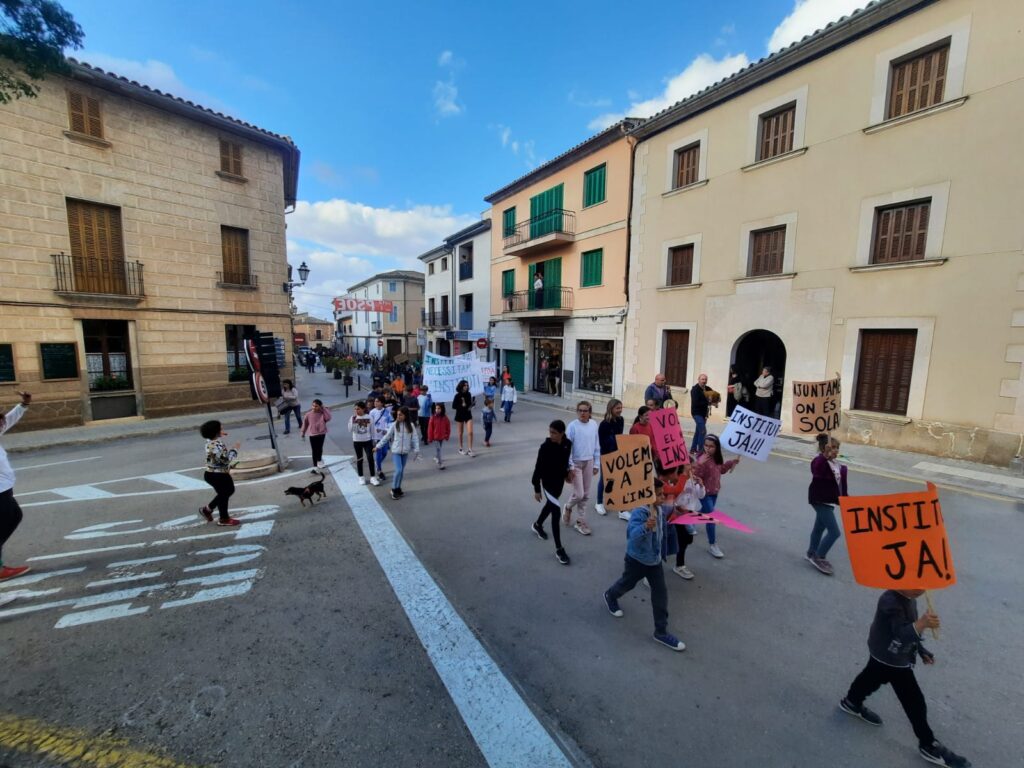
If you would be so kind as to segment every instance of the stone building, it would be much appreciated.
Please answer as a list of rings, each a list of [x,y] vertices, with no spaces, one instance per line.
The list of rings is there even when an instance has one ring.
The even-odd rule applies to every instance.
[[[402,354],[414,357],[418,354],[417,335],[424,305],[424,274],[413,270],[393,270],[375,275],[350,287],[347,293],[333,299],[335,323],[346,317],[352,317],[346,324],[350,329],[343,337],[353,354],[368,354],[390,359]]]
[[[25,98],[0,107],[0,394],[10,401],[14,388],[31,390],[35,404],[23,423],[36,427],[80,424],[101,419],[130,416],[149,417],[244,406],[251,402],[241,347],[243,337],[254,327],[287,341],[290,331],[289,297],[286,292],[285,213],[295,202],[300,152],[290,139],[84,64],[72,61],[70,76],[46,78],[37,98]]]
[[[295,314],[293,322],[295,341],[295,347],[308,346],[313,348],[322,347],[333,349],[335,337],[335,326],[333,322],[315,317],[307,313]],[[298,342],[301,337],[302,343]]]

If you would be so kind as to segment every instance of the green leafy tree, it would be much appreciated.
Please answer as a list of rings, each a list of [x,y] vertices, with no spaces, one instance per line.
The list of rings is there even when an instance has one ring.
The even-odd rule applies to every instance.
[[[67,73],[69,68],[64,55],[65,48],[82,48],[84,32],[71,15],[56,0],[0,0],[0,105],[22,97],[35,97],[39,90],[33,81],[43,80],[47,74]]]

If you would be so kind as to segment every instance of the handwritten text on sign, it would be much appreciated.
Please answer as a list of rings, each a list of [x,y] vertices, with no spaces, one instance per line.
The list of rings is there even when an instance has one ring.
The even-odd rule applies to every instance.
[[[929,482],[926,491],[874,496],[839,497],[847,545],[855,580],[861,585],[883,589],[939,589],[955,584],[956,577],[936,487]]]
[[[793,381],[793,395],[792,422],[794,431],[803,434],[827,432],[838,428],[840,423],[840,411],[841,383],[839,378],[818,382]]]
[[[654,484],[654,466],[650,442],[646,435],[623,435],[617,437],[618,450],[601,456],[604,490],[604,504],[607,509],[615,511],[627,511],[642,506],[653,503],[655,499]]]
[[[740,406],[736,406],[730,419],[721,436],[722,449],[761,461],[766,461],[776,437],[781,429],[781,422],[775,419],[758,415]]]
[[[470,393],[476,396],[483,393],[483,385],[494,373],[494,364],[478,360],[473,352],[454,357],[441,356],[425,351],[424,356],[423,371],[424,383],[428,385],[433,401],[438,402],[454,398],[456,387],[459,381],[466,380],[470,387]]]
[[[654,439],[654,443],[661,466],[666,469],[688,464],[690,459],[676,411],[671,408],[663,408],[650,411],[650,422]]]

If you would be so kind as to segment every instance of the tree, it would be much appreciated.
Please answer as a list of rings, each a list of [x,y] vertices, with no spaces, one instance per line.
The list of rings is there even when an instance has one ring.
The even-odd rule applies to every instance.
[[[22,97],[36,97],[38,88],[33,81],[43,80],[47,74],[66,73],[70,71],[64,55],[64,48],[82,48],[84,32],[71,15],[56,0],[0,0],[0,105]]]

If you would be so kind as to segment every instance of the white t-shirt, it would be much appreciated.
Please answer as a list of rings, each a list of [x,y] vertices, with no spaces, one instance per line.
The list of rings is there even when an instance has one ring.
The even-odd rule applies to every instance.
[[[15,482],[15,473],[8,460],[7,453],[0,444],[0,493],[13,489]],[[14,426],[21,418],[27,409],[21,404],[17,404],[6,414],[4,426],[0,434],[5,433]]]
[[[597,467],[600,461],[600,454],[598,430],[598,422],[592,418],[586,424],[578,419],[572,421],[567,428],[567,436],[572,443],[572,451],[570,461],[570,467],[574,466],[574,462],[593,461]]]

